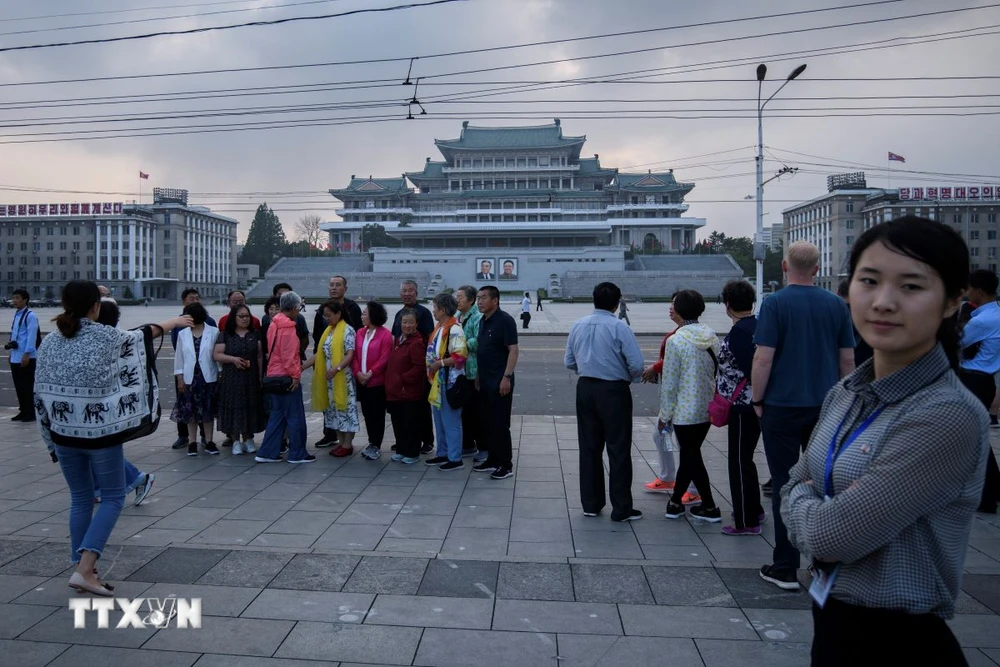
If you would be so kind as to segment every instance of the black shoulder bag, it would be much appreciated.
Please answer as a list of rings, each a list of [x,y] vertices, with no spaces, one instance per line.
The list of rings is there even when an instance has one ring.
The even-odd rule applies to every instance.
[[[269,376],[265,375],[262,380],[261,391],[266,394],[281,394],[290,392],[292,387],[293,379],[289,376]],[[269,360],[277,341],[278,332],[276,331],[275,339],[268,355]],[[314,372],[317,372],[314,368]]]
[[[457,376],[455,382],[452,386],[448,387],[449,367],[444,366],[445,371],[444,375],[445,393],[445,397],[448,403],[452,408],[457,410],[466,406],[472,398],[472,388],[468,379],[464,374]],[[446,342],[446,348],[442,363],[444,359],[448,357],[448,352],[450,341],[450,328],[449,331],[442,331],[442,335],[447,335]]]

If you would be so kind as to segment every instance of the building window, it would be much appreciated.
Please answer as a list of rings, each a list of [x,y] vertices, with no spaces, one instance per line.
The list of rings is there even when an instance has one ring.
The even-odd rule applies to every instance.
[[[46,230],[46,235],[49,236],[53,236],[55,231],[53,227],[47,227]]]
[[[979,252],[979,247],[975,247],[970,248],[970,256],[973,257],[979,257],[980,253]]]
[[[855,222],[853,219],[849,219],[845,221],[845,228],[853,230],[855,227]]]
[[[997,246],[993,246],[988,248],[988,257],[994,260],[997,256]]]
[[[978,224],[979,222],[979,214],[977,213],[971,215],[971,220],[972,224]]]
[[[54,242],[47,242],[46,245],[46,250],[49,251],[53,251],[54,249]]]
[[[41,258],[35,255],[32,259],[32,264],[35,266],[39,266],[41,263]]]
[[[66,265],[67,261],[65,256],[59,258],[60,260],[60,265]],[[73,258],[76,259],[76,257]]]
[[[165,229],[164,232],[164,238],[165,240],[169,240],[171,238],[170,235],[170,231],[169,229]]]
[[[72,264],[75,265],[79,265],[80,261],[80,257],[78,255],[74,255],[72,259]],[[62,261],[59,263],[64,264],[66,262]],[[64,259],[66,258],[61,258]]]
[[[51,256],[47,256],[46,259],[46,265],[54,265],[54,258]],[[59,259],[63,260],[66,258],[62,257]]]
[[[953,217],[953,224],[957,224],[961,223],[961,215],[959,214],[954,214]]]
[[[847,202],[845,206],[845,211],[848,213],[853,213],[854,211],[854,202]]]
[[[33,251],[37,252],[41,250],[41,243],[37,241],[33,243]]]
[[[80,234],[80,227],[76,226],[74,226],[73,229],[73,235],[75,236],[79,236]]]
[[[970,240],[979,240],[979,231],[977,230],[971,230],[970,233]]]
[[[20,245],[20,249],[22,252],[26,252],[27,250],[27,243],[25,242],[21,242]]]
[[[59,229],[60,235],[64,236],[68,234],[68,228],[64,226],[60,226]]]
[[[67,248],[67,242],[63,241],[65,242],[60,242],[60,250],[61,250],[65,251]]]
[[[853,245],[854,241],[855,241],[855,237],[849,235],[845,237],[846,245],[850,246]]]
[[[997,231],[995,230],[988,230],[987,233],[987,240],[996,240],[997,238]]]

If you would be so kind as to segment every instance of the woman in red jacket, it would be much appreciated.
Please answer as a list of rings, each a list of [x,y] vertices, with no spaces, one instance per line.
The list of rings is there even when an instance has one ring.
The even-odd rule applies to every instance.
[[[401,336],[393,341],[393,348],[389,356],[385,374],[385,383],[388,411],[391,416],[393,430],[396,441],[396,452],[391,458],[406,464],[413,464],[419,461],[421,441],[420,436],[421,413],[424,403],[426,342],[417,330],[417,316],[414,310],[407,308],[401,314]]]
[[[357,384],[357,393],[362,409],[369,441],[368,445],[362,452],[362,456],[369,460],[375,460],[380,457],[385,428],[386,403],[385,376],[386,367],[393,345],[392,335],[384,325],[388,319],[385,307],[376,301],[369,301],[362,313],[362,322],[364,327],[356,332],[355,353],[351,362],[353,374]]]

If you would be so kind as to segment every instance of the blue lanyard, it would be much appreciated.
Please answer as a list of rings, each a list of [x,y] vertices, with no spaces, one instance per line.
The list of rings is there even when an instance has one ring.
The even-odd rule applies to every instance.
[[[15,315],[14,329],[11,334],[11,340],[16,341],[22,329],[28,313],[31,312],[27,307]],[[20,314],[20,318],[16,317]]]
[[[855,440],[874,422],[881,413],[885,406],[881,406],[874,412],[847,438],[842,446],[838,449],[837,444],[841,431],[847,418],[847,416],[842,420],[830,443],[826,459],[825,470],[825,496],[831,499],[834,495],[833,482],[833,467],[836,461],[843,452],[852,445]],[[850,408],[848,414],[853,410],[854,402]]]

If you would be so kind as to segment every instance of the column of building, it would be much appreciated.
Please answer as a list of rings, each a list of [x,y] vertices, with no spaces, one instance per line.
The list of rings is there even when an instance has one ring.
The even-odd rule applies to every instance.
[[[94,221],[95,253],[94,257],[95,279],[99,282],[102,278],[101,271],[101,225],[100,221]]]

